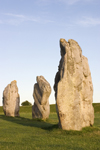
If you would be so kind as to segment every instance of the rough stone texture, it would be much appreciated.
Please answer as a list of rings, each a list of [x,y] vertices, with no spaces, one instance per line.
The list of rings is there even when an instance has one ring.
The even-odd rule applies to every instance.
[[[50,85],[45,79],[43,76],[37,76],[36,81],[37,79],[37,82],[34,86],[33,96],[34,98],[34,104],[32,108],[32,117],[34,118],[38,118],[45,119],[49,117],[50,111],[49,100],[48,100],[51,93],[51,89]]]
[[[18,92],[18,88],[15,80],[10,83],[12,84],[8,84],[6,88],[4,89],[3,96],[3,110],[5,115],[8,116],[14,116],[12,117],[17,116],[19,116],[19,106],[20,98]]]
[[[91,75],[88,63],[88,59],[82,55],[82,51],[80,47],[77,42],[71,39],[67,42],[65,39],[60,39],[61,57],[60,63],[59,64],[58,71],[56,74],[54,87],[55,93],[56,102],[56,106],[59,122],[59,127],[65,130],[81,130],[83,126],[84,127],[88,126],[93,125],[94,121],[94,110],[92,105],[93,99],[93,87],[92,82]]]

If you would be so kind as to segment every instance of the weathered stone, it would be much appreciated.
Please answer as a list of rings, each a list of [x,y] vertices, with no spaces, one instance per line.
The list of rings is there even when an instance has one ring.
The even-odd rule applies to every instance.
[[[10,83],[12,84],[8,84],[6,88],[4,89],[3,96],[3,110],[5,115],[8,116],[14,116],[12,117],[17,116],[19,116],[19,106],[20,98],[18,92],[18,88],[16,84],[16,81],[15,80]]]
[[[84,127],[88,126],[93,125],[94,121],[94,110],[92,105],[93,97],[93,88],[90,70],[89,69],[88,61],[86,57],[82,56],[82,51],[80,47],[77,42],[71,39],[67,42],[65,39],[61,39],[60,41],[61,55],[61,59],[59,64],[58,71],[56,74],[54,88],[55,92],[56,104],[57,111],[59,122],[59,127],[65,130],[81,130],[83,126]]]
[[[45,79],[43,76],[37,76],[37,79],[36,77],[37,82],[34,86],[33,96],[34,100],[34,104],[32,108],[32,118],[38,118],[45,119],[49,117],[50,111],[49,101],[49,97],[51,93],[51,89],[50,85]]]

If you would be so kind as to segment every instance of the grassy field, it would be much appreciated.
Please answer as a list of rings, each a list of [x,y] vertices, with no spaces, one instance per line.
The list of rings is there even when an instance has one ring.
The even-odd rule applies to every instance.
[[[45,121],[39,120],[34,119],[33,121],[31,112],[32,108],[30,107],[20,107],[20,117],[8,117],[4,116],[3,110],[1,106],[0,109],[0,150],[57,150],[100,150],[100,104],[93,104],[95,112],[95,119],[94,126],[92,127],[85,128],[84,127],[82,131],[66,131],[59,129],[57,124],[58,122],[57,113],[56,115],[55,105],[50,105],[51,110],[49,119]]]

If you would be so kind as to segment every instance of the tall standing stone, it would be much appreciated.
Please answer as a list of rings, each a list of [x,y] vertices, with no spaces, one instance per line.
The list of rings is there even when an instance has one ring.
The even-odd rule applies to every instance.
[[[84,127],[88,126],[93,125],[94,121],[94,110],[92,105],[93,99],[93,87],[92,82],[91,75],[88,63],[88,59],[82,55],[82,51],[80,47],[77,42],[71,39],[68,42],[64,39],[60,39],[61,57],[60,63],[59,64],[58,71],[56,74],[55,78],[55,82],[54,86],[56,102],[56,106],[59,122],[59,127],[65,130],[81,130],[83,126]]]
[[[5,115],[8,116],[14,116],[12,117],[17,116],[19,116],[19,106],[20,98],[18,93],[18,89],[16,81],[15,80],[10,83],[12,84],[8,84],[6,88],[4,89],[3,96],[3,110]]]
[[[51,89],[50,85],[43,76],[37,76],[36,81],[37,79],[37,82],[34,86],[33,96],[34,100],[34,104],[32,108],[32,118],[38,118],[45,119],[49,117],[50,111],[49,101],[49,97],[51,93]]]

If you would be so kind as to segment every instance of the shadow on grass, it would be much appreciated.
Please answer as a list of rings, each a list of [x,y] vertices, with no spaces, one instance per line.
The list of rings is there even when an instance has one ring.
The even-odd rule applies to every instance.
[[[92,126],[88,127],[84,127],[81,131],[75,130],[77,131],[73,130],[62,130],[62,129],[58,127],[58,124],[54,124],[54,125],[43,128],[42,129],[50,131],[55,131],[56,129],[56,132],[60,132],[58,133],[65,135],[63,134],[68,135],[83,135],[87,133],[92,133],[96,131],[99,131],[100,134],[100,129],[97,127]]]
[[[36,127],[36,128],[40,128],[44,130],[51,131],[55,131],[59,133],[59,134],[72,135],[81,135],[91,132],[89,133],[93,132],[98,131],[100,132],[100,129],[96,127],[86,127],[81,130],[82,131],[78,131],[68,130],[70,131],[66,130],[63,130],[58,127],[58,124],[52,124],[48,122],[48,119],[47,121],[39,119],[32,119],[21,117],[9,117],[4,115],[0,115],[0,119],[10,122],[18,124],[25,126]]]
[[[44,120],[38,119],[32,119],[21,117],[11,117],[3,115],[0,115],[0,119],[5,120],[9,122],[15,123],[18,124],[25,126],[35,127],[45,129],[46,128],[47,130],[47,127],[49,131],[49,127],[50,128],[54,125],[50,123],[49,123]]]

